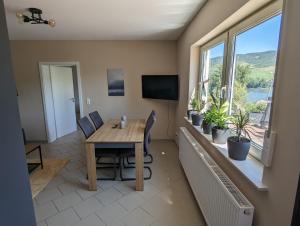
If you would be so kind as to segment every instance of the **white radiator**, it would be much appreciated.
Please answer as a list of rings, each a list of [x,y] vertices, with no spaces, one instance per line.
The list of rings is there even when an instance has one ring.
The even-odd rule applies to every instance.
[[[247,199],[238,189],[228,177],[189,132],[186,128],[181,127],[179,137],[179,158],[194,194],[196,199],[205,218],[206,222],[209,226],[251,226],[253,218],[254,208],[253,206]]]

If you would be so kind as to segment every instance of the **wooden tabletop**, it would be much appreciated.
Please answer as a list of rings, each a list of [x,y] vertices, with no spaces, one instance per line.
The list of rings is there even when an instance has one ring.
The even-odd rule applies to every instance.
[[[96,143],[105,142],[122,143],[120,142],[127,143],[136,143],[143,142],[144,140],[144,136],[145,120],[143,119],[129,119],[127,123],[127,126],[123,129],[118,128],[120,127],[114,128],[112,128],[114,125],[119,124],[120,120],[110,120],[101,127],[91,136],[85,141],[88,143]]]

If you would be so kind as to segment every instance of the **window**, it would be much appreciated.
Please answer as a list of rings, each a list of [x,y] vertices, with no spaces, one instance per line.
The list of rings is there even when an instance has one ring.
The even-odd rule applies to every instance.
[[[271,109],[274,76],[276,64],[277,52],[280,30],[281,14],[268,18],[268,19],[246,30],[234,35],[234,55],[233,70],[231,82],[230,103],[230,112],[233,114],[237,112],[237,109],[242,109],[249,112],[250,120],[250,125],[248,128],[253,144],[256,148],[261,149],[263,145],[263,141],[265,132],[268,128]]]
[[[225,50],[226,36],[222,36],[217,39],[209,43],[205,46],[201,48],[201,64],[202,62],[201,78],[200,87],[202,100],[208,105],[211,101],[210,94],[212,93],[215,95],[220,95],[223,80],[225,57]]]
[[[228,87],[226,91],[227,97],[230,104],[229,114],[235,114],[240,109],[248,111],[250,119],[249,128],[252,141],[252,147],[250,153],[260,160],[261,156],[265,132],[269,130],[269,125],[273,92],[273,87],[279,39],[281,20],[281,5],[277,2],[269,6],[247,19],[241,22],[226,32],[200,48],[201,59],[200,60],[200,90],[202,99],[209,105],[210,101],[210,94],[220,95],[223,87]]]

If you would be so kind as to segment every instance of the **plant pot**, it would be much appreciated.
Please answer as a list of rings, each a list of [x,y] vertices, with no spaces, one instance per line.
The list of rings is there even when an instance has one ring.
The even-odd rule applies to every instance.
[[[188,120],[189,120],[193,119],[191,117],[194,111],[195,110],[187,110],[187,114]]]
[[[212,139],[214,143],[219,144],[225,144],[227,140],[229,132],[229,129],[220,129],[217,127],[213,127],[212,130]]]
[[[203,116],[202,114],[194,113],[191,115],[192,119],[192,124],[195,126],[199,126],[201,125],[203,120]]]
[[[209,123],[206,123],[204,120],[202,124],[203,132],[205,134],[211,134],[212,132],[212,130],[213,124]]]
[[[246,160],[248,154],[250,149],[251,142],[248,138],[242,137],[240,141],[237,140],[239,139],[235,136],[232,136],[227,139],[228,154],[230,158],[241,161]]]

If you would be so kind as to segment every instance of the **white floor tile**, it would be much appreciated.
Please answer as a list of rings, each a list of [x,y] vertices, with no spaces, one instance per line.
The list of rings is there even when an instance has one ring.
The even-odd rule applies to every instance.
[[[84,219],[72,225],[73,226],[105,226],[105,224],[94,214],[91,215]]]
[[[35,200],[36,200],[37,204],[41,205],[42,204],[46,203],[57,198],[58,198],[62,196],[62,194],[57,188],[54,188],[50,189],[46,189],[39,193]]]
[[[111,224],[111,223],[120,219],[125,216],[128,212],[122,207],[117,203],[113,203],[115,204],[110,205],[101,210],[96,212],[96,213],[102,220],[104,222],[107,224]]]
[[[103,190],[100,188],[99,187],[97,191],[90,191],[87,189],[87,185],[85,188],[76,190],[76,191],[80,196],[83,200],[85,200],[101,192]]]
[[[136,209],[127,215],[122,219],[125,223],[126,226],[149,226],[155,219],[150,215],[142,209],[140,208],[138,208]]]
[[[35,207],[35,213],[37,222],[43,221],[44,220],[51,216],[56,215],[58,211],[57,210],[52,202],[48,202],[48,203]]]
[[[145,201],[139,193],[135,192],[133,192],[123,197],[118,201],[122,207],[124,207],[127,211],[131,211],[133,210],[144,203]]]
[[[114,188],[111,188],[105,191],[101,192],[95,196],[102,202],[100,203],[103,203],[105,205],[109,205],[111,204],[122,197],[124,195]]]
[[[103,203],[102,205],[95,197],[92,197],[78,204],[79,205],[74,206],[74,209],[76,212],[82,219],[86,217],[91,214],[101,210],[104,209]]]
[[[130,193],[135,192],[135,181],[124,181],[122,182],[117,184],[113,186],[115,188],[123,194],[125,195]]]
[[[165,199],[160,198],[160,196],[156,195],[156,196],[144,203],[141,207],[149,213],[154,217],[158,218],[167,213],[171,210],[171,207],[172,203],[168,203],[168,200],[163,200]]]
[[[46,222],[47,222],[48,226],[70,226],[76,222],[80,220],[80,219],[76,214],[73,209],[68,209],[52,217],[48,218]]]
[[[54,204],[55,204],[59,211],[61,211],[71,207],[77,204],[82,201],[82,200],[78,194],[74,192],[63,196],[62,197],[55,200],[54,199]]]

